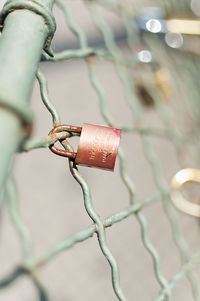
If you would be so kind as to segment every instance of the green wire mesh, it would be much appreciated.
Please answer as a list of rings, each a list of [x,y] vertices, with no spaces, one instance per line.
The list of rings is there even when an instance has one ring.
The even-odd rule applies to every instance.
[[[94,0],[83,1],[89,11],[96,27],[100,32],[104,45],[100,47],[89,47],[87,36],[74,18],[67,1],[61,0],[56,0],[56,5],[63,13],[68,27],[77,38],[80,46],[76,49],[69,49],[55,53],[52,59],[47,54],[42,55],[42,62],[52,62],[72,60],[83,60],[87,66],[90,83],[98,97],[100,112],[106,124],[112,127],[122,128],[123,135],[138,135],[142,141],[144,156],[151,168],[157,191],[144,200],[139,200],[135,185],[129,173],[129,167],[126,157],[126,153],[121,147],[118,154],[121,179],[129,193],[129,206],[122,210],[104,219],[99,216],[94,207],[89,186],[87,182],[73,163],[69,161],[69,167],[73,176],[82,188],[85,208],[92,222],[90,226],[70,236],[65,240],[54,245],[38,257],[33,254],[32,240],[28,229],[20,217],[16,186],[12,177],[7,183],[6,196],[8,209],[14,226],[18,233],[22,250],[22,262],[7,276],[0,281],[0,289],[10,286],[17,279],[23,275],[30,277],[38,291],[39,301],[50,300],[46,289],[38,276],[38,271],[56,257],[60,253],[68,250],[78,243],[86,240],[96,234],[101,251],[110,265],[112,284],[116,299],[124,301],[128,299],[120,281],[120,272],[117,261],[110,248],[106,238],[107,228],[126,220],[131,214],[135,216],[141,228],[141,237],[144,247],[152,259],[156,279],[161,289],[153,300],[173,300],[173,289],[186,277],[190,283],[194,300],[200,300],[198,278],[194,271],[200,261],[200,250],[191,255],[189,246],[184,238],[176,211],[173,206],[170,195],[170,187],[161,166],[158,155],[154,148],[154,139],[166,139],[171,142],[176,151],[181,167],[185,167],[189,163],[198,166],[200,145],[199,141],[199,120],[200,115],[199,96],[199,57],[188,53],[182,53],[177,50],[169,49],[157,35],[144,35],[142,42],[138,29],[133,23],[133,19],[144,5],[142,1],[138,3],[134,1],[118,1]],[[175,242],[181,258],[182,264],[180,271],[169,280],[162,271],[162,259],[150,238],[149,229],[144,209],[156,202],[161,202],[169,221]],[[127,103],[131,111],[132,120],[131,124],[122,124],[113,116],[108,104],[106,92],[98,74],[97,63],[103,60],[112,64],[124,90],[124,99]],[[138,68],[137,61],[134,57],[134,46],[144,42],[152,51],[160,67],[169,71],[171,81],[170,85],[173,91],[173,101],[167,103],[158,87],[151,85],[151,77],[154,70],[150,71],[141,66]],[[55,105],[57,100],[51,101],[48,90],[48,82],[42,71],[38,70],[37,77],[40,87],[42,101],[51,115],[53,126],[61,123],[60,115]],[[103,11],[110,11],[118,16],[121,20],[125,36],[122,41],[118,41],[104,15]],[[146,84],[145,88],[152,102],[151,108],[147,108],[142,103],[134,81],[140,68],[140,76],[149,74],[148,79],[142,78],[142,82]],[[190,6],[190,1],[160,1],[150,2],[151,5],[155,4],[161,6],[169,13],[175,10],[187,12]],[[24,152],[43,147],[48,147],[54,141],[48,136],[44,138],[30,139],[24,145]],[[152,114],[152,110],[159,120],[160,127],[151,127],[146,120],[147,115]],[[189,121],[189,127],[176,117],[178,113]],[[4,197],[2,197],[1,208],[5,207]],[[133,295],[131,300],[135,300]]]

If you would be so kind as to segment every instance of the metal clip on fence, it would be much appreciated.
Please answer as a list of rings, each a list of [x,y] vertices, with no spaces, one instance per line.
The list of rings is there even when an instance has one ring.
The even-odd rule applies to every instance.
[[[6,18],[8,14],[16,10],[23,10],[25,9],[33,12],[43,17],[46,26],[48,31],[48,33],[44,47],[44,49],[49,56],[53,57],[53,52],[50,46],[53,37],[56,29],[56,24],[55,19],[53,15],[47,6],[46,8],[42,1],[28,0],[30,1],[22,0],[8,0],[4,6],[1,12],[0,17],[0,27],[3,26],[5,18]]]
[[[67,150],[63,150],[56,147],[55,144],[50,145],[50,150],[56,154],[62,156],[67,157],[75,161],[76,165],[77,164],[83,165],[91,167],[93,166],[101,168],[110,170],[114,170],[117,152],[119,146],[120,140],[121,130],[102,126],[88,124],[84,124],[82,128],[74,126],[68,125],[61,125],[53,129],[50,133],[50,135],[60,132],[65,131],[69,132],[70,137],[76,135],[81,136],[78,147],[77,153]],[[64,139],[62,137],[58,139],[61,141]]]

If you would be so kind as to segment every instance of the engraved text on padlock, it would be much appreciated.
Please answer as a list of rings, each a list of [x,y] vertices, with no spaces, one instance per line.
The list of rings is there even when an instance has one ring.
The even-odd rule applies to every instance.
[[[101,126],[88,124],[84,124],[82,128],[77,154],[75,159],[75,163],[88,166],[93,166],[106,169],[112,170],[114,169],[117,152],[119,146],[121,131],[122,130]]]

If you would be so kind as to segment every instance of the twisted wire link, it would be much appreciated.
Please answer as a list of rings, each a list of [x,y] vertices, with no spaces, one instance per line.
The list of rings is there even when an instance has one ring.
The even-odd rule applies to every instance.
[[[96,212],[93,206],[92,201],[90,190],[88,185],[86,181],[75,166],[74,166],[72,161],[70,161],[70,169],[73,176],[80,185],[82,189],[84,198],[85,207],[87,211],[88,214],[95,224],[97,236],[99,241],[99,245],[103,253],[110,265],[112,272],[112,283],[114,291],[118,299],[118,300],[123,301],[127,300],[121,288],[120,282],[120,278],[119,269],[117,262],[110,250],[107,243],[105,231],[103,222]]]
[[[143,215],[139,214],[137,215],[142,231],[142,236],[144,244],[146,248],[152,256],[154,264],[155,271],[158,281],[162,287],[167,287],[167,282],[161,273],[160,264],[160,260],[156,250],[152,245],[149,240],[147,232],[147,226],[146,221]],[[103,116],[110,126],[116,126],[112,122],[108,113],[107,109],[105,110],[105,106],[106,102],[105,97],[105,92],[101,88],[101,86],[96,77],[93,79],[92,75],[96,75],[94,71],[94,66],[93,69],[89,69],[91,82],[96,90],[99,96],[100,96],[101,108],[104,108],[104,110],[102,110]],[[107,32],[108,28],[104,22],[103,25],[104,30],[101,29],[102,21],[100,24],[100,28],[106,41],[108,48],[112,55],[116,53],[117,47],[113,38],[113,34],[112,36],[110,31],[107,36]],[[134,186],[130,183],[130,179],[124,170],[124,165],[122,162],[121,167],[121,172],[122,178],[129,191],[131,198],[131,203],[134,195]],[[82,37],[82,32],[77,25],[75,30],[73,30],[79,38]],[[72,21],[72,17],[70,14],[70,26],[75,25],[75,21]],[[114,58],[118,63],[118,56],[121,58],[119,58],[121,61],[122,57],[120,53],[116,58],[116,54]],[[120,75],[125,73],[121,73],[121,69],[118,69]],[[88,66],[92,65],[88,59]],[[121,150],[121,160],[123,155]],[[69,9],[68,12],[69,15]],[[96,13],[95,16],[96,18]]]
[[[182,235],[174,216],[171,211],[169,205],[165,201],[165,205],[166,211],[171,223],[172,223],[172,227],[176,242],[179,248],[183,260],[189,260],[189,257],[185,242]],[[166,196],[166,184],[163,177],[162,178],[162,173],[159,169],[159,165],[157,161],[156,160],[156,155],[153,162],[151,161],[155,175],[157,175],[156,178],[158,185],[159,189],[163,192],[164,196]],[[195,300],[199,300],[199,295],[197,281],[196,277],[190,273],[188,277],[191,283]],[[103,31],[102,27],[104,28],[106,23],[101,21],[97,24],[100,25],[101,31],[104,36],[106,42],[106,39],[110,39],[110,37],[107,33],[107,27]],[[147,158],[151,153],[150,148],[145,145],[145,140],[143,140],[144,144],[144,148]],[[116,51],[117,47],[117,46],[114,40],[115,39],[112,39],[112,43],[110,43],[112,48],[111,49],[115,48]],[[160,284],[161,283],[167,287],[167,282],[165,279],[164,282],[159,280]],[[155,263],[155,254],[153,253],[152,254]],[[97,16],[96,11],[95,9],[95,16]],[[142,135],[142,138],[147,136]],[[94,14],[94,9],[93,12]],[[166,120],[165,118],[164,121]]]
[[[147,223],[145,217],[140,213],[136,213],[136,216],[139,222],[141,227],[142,239],[145,247],[148,251],[152,257],[154,265],[155,274],[158,281],[162,288],[166,288],[167,286],[167,282],[165,278],[162,274],[161,271],[160,262],[160,258],[155,248],[149,240]],[[129,192],[130,199],[129,199],[131,204],[134,202],[136,193],[135,191],[135,187],[127,173],[126,168],[125,157],[122,148],[119,149],[118,154],[120,161],[120,171],[122,180],[124,183]],[[93,86],[96,91],[99,98],[100,103],[102,106],[102,95],[106,95],[101,91],[100,87],[100,83],[99,85],[96,74],[94,72],[94,65],[93,68],[93,73],[91,75],[95,75],[95,80],[91,80],[92,84],[96,83]],[[103,114],[102,115],[107,123],[107,115]],[[106,102],[105,98],[104,101]],[[108,124],[111,125],[112,127],[112,124]]]
[[[155,248],[151,243],[148,236],[148,230],[147,223],[145,218],[141,213],[137,213],[136,216],[140,224],[142,233],[142,239],[145,247],[151,255],[153,260],[155,273],[158,281],[162,288],[167,288],[168,284],[167,285],[167,281],[161,272],[160,261],[160,260],[159,256]],[[129,192],[130,196],[130,203],[134,203],[135,194],[135,190],[134,186],[131,182],[126,170],[125,158],[122,149],[121,149],[118,154],[119,154],[120,162],[120,166],[121,176],[123,181]],[[103,107],[106,102],[105,98],[105,94],[103,90],[101,90],[101,87],[99,81],[97,80],[97,76],[94,70],[94,65],[91,73],[90,71],[90,75],[91,82],[93,86],[96,91],[100,101],[101,106]],[[103,111],[102,115],[107,123],[108,119],[107,117],[108,115],[107,113],[106,115],[102,109],[101,112]],[[115,43],[113,39],[112,44],[114,44]],[[117,48],[116,44],[115,46],[114,45],[115,49]],[[109,125],[114,126],[116,125],[109,124]],[[105,34],[104,30],[102,34]],[[95,76],[94,79],[91,76]],[[102,102],[102,96],[104,97]]]
[[[168,186],[163,176],[160,165],[154,151],[153,150],[149,137],[146,135],[142,135],[142,139],[144,144],[144,152],[146,156],[152,167],[154,177],[157,185],[162,194],[164,202],[164,207],[171,225],[173,232],[174,238],[180,252],[182,261],[184,263],[190,260],[190,257],[187,244],[183,237],[172,207],[171,200],[168,188]],[[194,300],[199,301],[200,299],[198,284],[198,281],[195,275],[190,272],[186,275],[190,281],[194,298]]]
[[[94,222],[96,226],[96,229],[100,247],[104,255],[108,261],[110,265],[112,273],[112,282],[114,291],[119,300],[127,300],[122,290],[120,283],[120,278],[118,264],[110,250],[107,243],[105,234],[104,225],[101,219],[96,212],[92,204],[89,186],[83,176],[79,173],[77,169],[72,166],[72,162],[70,160],[70,169],[72,174],[77,181],[80,185],[82,189],[85,203],[85,207],[88,214]],[[87,38],[85,34],[79,26],[77,25],[72,16],[69,7],[61,0],[57,0],[56,3],[63,10],[68,26],[72,30],[79,40],[81,49],[87,47]]]
[[[45,251],[45,253],[35,260],[35,265],[40,267],[45,264],[47,263],[62,252],[67,250],[71,248],[76,244],[85,240],[93,236],[96,231],[96,228],[94,224],[76,233],[64,240],[56,244]],[[105,228],[113,226],[116,223],[120,222],[125,219],[132,215],[134,213],[138,212],[147,206],[151,205],[152,203],[157,202],[159,201],[161,196],[160,193],[156,193],[154,194],[143,201],[138,202],[121,211],[110,216],[103,220],[102,222]]]
[[[173,214],[169,204],[165,202],[166,204],[165,206],[167,214],[169,218],[172,225],[172,227],[176,242],[180,250],[181,254],[183,260],[189,260],[189,256],[186,245],[178,225],[177,220],[176,222],[175,217]],[[156,156],[153,158],[155,159],[152,165],[154,169],[154,174],[157,175],[156,179],[159,187],[164,194],[165,196],[165,191],[166,183],[164,183],[164,179],[163,179],[161,171],[159,171],[159,166],[157,161],[156,163]],[[193,291],[193,295],[195,300],[199,300],[200,296],[199,295],[197,278],[193,274],[189,273],[188,277],[191,283]],[[147,156],[150,156],[151,153],[149,147],[147,147],[147,145],[143,147]],[[164,117],[164,121],[169,120],[164,114],[160,115]],[[156,103],[156,107],[158,107],[158,103]],[[153,253],[153,258],[155,259],[154,255]],[[166,285],[167,287],[166,281],[164,281]],[[141,136],[144,137],[144,135]],[[168,121],[167,124],[168,126]]]

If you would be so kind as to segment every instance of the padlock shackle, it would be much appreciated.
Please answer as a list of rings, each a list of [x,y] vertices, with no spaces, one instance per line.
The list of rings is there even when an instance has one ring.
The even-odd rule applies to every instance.
[[[82,127],[80,127],[69,125],[60,125],[54,128],[53,128],[49,134],[49,136],[53,135],[57,133],[65,131],[69,133],[69,137],[72,137],[74,132],[75,133],[79,135],[77,136],[80,136],[82,129]],[[54,153],[60,156],[67,157],[73,159],[75,159],[77,154],[76,152],[72,152],[67,150],[63,150],[56,147],[55,142],[49,146],[49,149]],[[63,138],[61,138],[57,140],[63,140]]]
[[[65,150],[60,149],[56,147],[54,146],[56,145],[50,145],[49,148],[52,152],[60,156],[66,157],[71,159],[75,159],[77,154],[76,152],[72,152]]]
[[[50,135],[53,134],[60,132],[66,131],[70,133],[74,133],[81,134],[82,128],[83,127],[79,127],[70,125],[60,125],[52,129],[52,132],[51,130]]]

